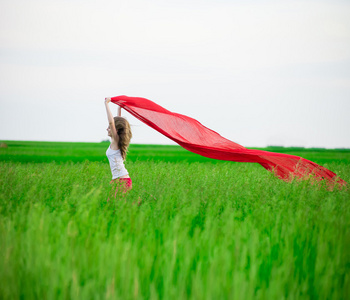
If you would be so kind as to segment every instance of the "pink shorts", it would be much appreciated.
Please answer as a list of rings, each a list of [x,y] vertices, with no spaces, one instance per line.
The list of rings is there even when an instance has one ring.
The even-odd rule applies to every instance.
[[[122,192],[125,193],[130,190],[131,190],[132,186],[132,182],[131,178],[117,178],[115,179],[114,179],[109,183],[114,184],[115,184],[116,188],[116,189],[115,193],[116,195],[120,188]]]

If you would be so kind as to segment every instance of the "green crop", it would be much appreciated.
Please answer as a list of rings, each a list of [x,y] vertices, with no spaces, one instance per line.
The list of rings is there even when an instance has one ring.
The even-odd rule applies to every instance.
[[[61,143],[7,142],[8,148],[0,148],[0,299],[347,299],[350,294],[350,193],[348,188],[331,191],[307,181],[288,183],[281,181],[257,164],[225,162],[210,160],[188,152],[177,146],[132,145],[127,159],[126,166],[133,181],[133,189],[127,194],[119,193],[115,199],[110,183],[111,175],[105,153],[108,143]],[[298,155],[322,164],[336,173],[346,181],[350,181],[350,150],[298,149],[266,149]]]

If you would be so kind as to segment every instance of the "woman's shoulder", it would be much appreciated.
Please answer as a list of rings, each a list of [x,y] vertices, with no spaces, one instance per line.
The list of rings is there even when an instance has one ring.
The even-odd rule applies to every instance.
[[[109,149],[115,152],[120,151],[119,147],[118,149],[110,146]]]
[[[112,150],[119,150],[119,147],[117,142],[112,140],[110,146],[108,147]]]

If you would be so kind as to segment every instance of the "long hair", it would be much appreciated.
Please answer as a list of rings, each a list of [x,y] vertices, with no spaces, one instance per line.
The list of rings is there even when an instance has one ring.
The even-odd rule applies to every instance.
[[[130,141],[132,137],[132,134],[129,122],[128,122],[125,118],[121,117],[116,116],[118,117],[114,117],[115,127],[117,131],[119,138],[118,146],[121,152],[122,157],[125,161],[126,155]]]

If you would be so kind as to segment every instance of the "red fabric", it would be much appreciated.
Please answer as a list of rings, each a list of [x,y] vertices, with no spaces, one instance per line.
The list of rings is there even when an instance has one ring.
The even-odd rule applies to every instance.
[[[303,179],[308,178],[312,175],[318,180],[326,179],[328,184],[332,185],[336,182],[342,186],[347,183],[338,177],[331,171],[313,162],[297,156],[258,150],[250,150],[221,136],[214,131],[204,126],[196,120],[187,116],[171,112],[151,101],[144,98],[123,96],[111,97],[112,102],[120,106],[138,119],[177,143],[184,148],[190,151],[206,157],[215,159],[239,162],[251,162],[258,163],[268,170],[275,173],[279,178],[289,182],[295,177]]]

